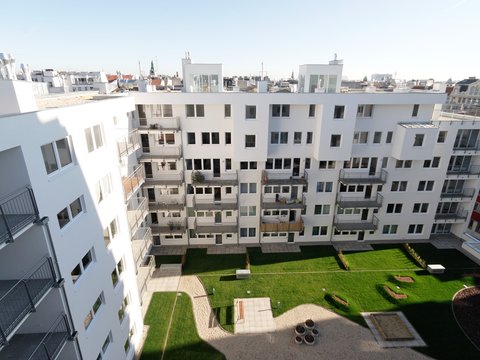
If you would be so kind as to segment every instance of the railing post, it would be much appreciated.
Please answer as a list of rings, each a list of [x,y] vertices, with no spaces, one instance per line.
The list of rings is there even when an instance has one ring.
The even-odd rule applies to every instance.
[[[28,190],[30,198],[36,217],[36,222],[39,218],[39,212],[38,208],[32,188],[28,187]]]
[[[6,228],[8,234],[9,240],[6,241],[8,242],[13,242],[13,236],[7,221],[6,216],[3,210],[3,208],[4,207],[0,206],[0,214],[6,227]]]
[[[6,345],[7,343],[8,345],[7,337],[2,328],[0,326],[0,341],[1,339],[0,344]]]
[[[25,288],[29,301],[31,305],[31,312],[35,312],[36,310],[35,305],[33,301],[33,299],[28,288],[28,286],[25,280],[20,281],[24,284]]]

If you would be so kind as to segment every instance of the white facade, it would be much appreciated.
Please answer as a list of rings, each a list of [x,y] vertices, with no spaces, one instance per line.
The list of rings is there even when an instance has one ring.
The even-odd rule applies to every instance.
[[[35,279],[45,278],[45,270],[39,274],[37,263],[46,257],[54,270],[55,285],[49,287],[44,296],[35,301],[36,312],[22,314],[20,323],[13,329],[3,328],[6,339],[0,335],[0,359],[4,355],[28,358],[29,347],[22,346],[21,334],[30,333],[39,334],[28,340],[28,345],[39,344],[57,317],[63,315],[60,323],[64,325],[66,335],[56,353],[48,355],[55,359],[132,359],[142,337],[143,327],[140,292],[145,288],[145,278],[152,270],[143,266],[148,260],[148,237],[141,241],[144,246],[137,246],[142,221],[141,214],[147,215],[135,206],[126,207],[126,195],[132,198],[139,197],[137,187],[124,196],[125,180],[136,163],[136,158],[128,158],[131,148],[123,152],[122,139],[129,131],[129,114],[134,108],[132,98],[120,98],[91,102],[74,106],[22,113],[0,117],[0,163],[3,169],[0,184],[0,206],[6,215],[1,216],[8,226],[0,227],[0,282],[6,290],[16,282],[7,283],[11,279],[18,280],[34,271]],[[34,225],[31,221],[15,226],[15,214],[24,213],[25,202],[34,210],[35,219],[42,219]],[[27,186],[35,198],[35,202],[23,200],[17,192]],[[1,308],[15,290],[2,297],[7,292],[2,290],[0,297]],[[2,100],[11,87],[0,81]],[[29,296],[19,293],[16,302],[20,307]],[[25,100],[34,97],[25,90],[22,95]],[[2,327],[8,313],[2,312]],[[133,225],[132,216],[138,221]],[[45,351],[42,345],[38,351]]]

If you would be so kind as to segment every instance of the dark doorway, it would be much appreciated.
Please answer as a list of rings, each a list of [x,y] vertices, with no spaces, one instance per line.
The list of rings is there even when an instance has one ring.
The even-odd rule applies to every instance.
[[[366,231],[359,231],[358,234],[358,241],[362,241],[364,240],[365,232]]]
[[[222,221],[222,213],[221,211],[217,211],[216,213],[215,211],[215,223],[221,223]]]
[[[296,218],[296,211],[294,210],[290,210],[289,215],[289,222],[294,222]]]
[[[371,158],[369,171],[369,175],[375,175],[377,166],[377,159],[378,158],[375,157]]]
[[[217,245],[221,245],[222,243],[222,235],[220,234],[216,234],[215,237],[215,244]]]
[[[294,241],[294,233],[288,233],[288,238],[287,242],[289,243],[293,243]]]
[[[300,173],[300,158],[294,158],[293,161],[292,176],[294,177],[298,177]]]
[[[361,220],[367,220],[368,218],[368,214],[369,210],[367,209],[363,209],[362,212],[361,216]]]
[[[370,199],[372,191],[372,185],[367,185],[365,188],[365,197],[363,198],[367,199]]]
[[[213,176],[216,177],[220,177],[220,159],[213,159]]]
[[[149,139],[149,138],[148,134],[141,134],[141,140],[143,151],[143,152],[148,153],[150,152]]]
[[[215,187],[214,190],[214,201],[221,201],[221,187]]]

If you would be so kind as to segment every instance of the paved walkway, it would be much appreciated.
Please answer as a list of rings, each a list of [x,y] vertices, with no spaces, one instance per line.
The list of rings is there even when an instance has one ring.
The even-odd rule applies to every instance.
[[[201,338],[209,343],[223,353],[227,359],[236,360],[249,360],[253,359],[274,360],[300,359],[304,360],[335,359],[375,360],[394,359],[427,359],[429,358],[408,348],[382,349],[375,340],[371,332],[367,329],[319,306],[311,304],[302,305],[290,310],[274,319],[276,328],[275,332],[247,335],[248,334],[234,335],[223,330],[218,324],[216,319],[213,315],[207,295],[203,286],[196,276],[182,276],[180,281],[179,290],[188,294],[192,298],[194,316],[198,332]],[[294,334],[294,326],[309,318],[314,319],[321,334],[315,346],[297,345],[293,342]]]
[[[213,246],[208,246],[207,249],[207,254],[209,255],[224,254],[245,254],[246,252],[246,246],[244,245],[225,245],[217,246],[219,245],[215,245]]]
[[[241,298],[239,299],[234,299],[234,306],[235,334],[242,334],[263,333],[275,331],[275,323],[272,312],[270,298]],[[243,306],[243,318],[241,318],[240,311],[240,306]]]
[[[344,251],[370,251],[375,249],[371,246],[371,245],[363,243],[355,242],[351,242],[343,244],[344,243],[335,243],[334,241],[333,245],[336,250],[339,251],[339,250]]]
[[[186,253],[188,246],[183,246],[173,245],[171,246],[153,246],[151,249],[150,254],[153,255],[183,255]]]
[[[275,243],[265,243],[261,245],[262,253],[297,253],[301,252],[300,246],[297,244]]]

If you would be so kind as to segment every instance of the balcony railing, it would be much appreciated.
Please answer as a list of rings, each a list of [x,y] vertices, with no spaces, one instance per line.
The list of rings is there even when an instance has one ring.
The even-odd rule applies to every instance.
[[[169,171],[160,171],[156,172],[154,178],[152,174],[147,174],[147,177],[145,183],[150,186],[159,185],[179,185],[183,184],[184,180],[183,171]]]
[[[129,224],[131,234],[134,235],[141,225],[145,218],[148,214],[148,206],[147,199],[143,197],[136,198],[132,198],[128,201],[127,206],[127,216]]]
[[[236,196],[233,198],[224,198],[217,201],[212,198],[210,199],[200,198],[195,195],[192,202],[195,210],[238,210],[238,197]]]
[[[180,130],[180,117],[172,117],[168,118],[162,117],[150,117],[148,118],[140,118],[135,120],[135,126],[142,130]]]
[[[192,171],[191,176],[192,184],[197,185],[205,184],[206,185],[215,185],[236,186],[238,183],[238,176],[236,171],[226,173],[216,174],[209,172]]]
[[[45,258],[20,280],[16,281],[12,280],[4,280],[0,281],[0,347],[6,343],[9,335],[13,332],[15,328],[30,312],[35,311],[37,304],[56,282],[55,272],[51,258]]]
[[[460,208],[454,212],[440,213],[436,213],[435,216],[435,220],[446,220],[444,221],[451,220],[466,220],[468,217],[468,211],[463,209],[464,208]]]
[[[132,238],[132,250],[135,262],[138,268],[140,263],[144,256],[145,252],[148,248],[152,242],[152,238],[151,229],[148,227],[140,227]]]
[[[346,195],[342,193],[337,193],[337,204],[342,208],[378,208],[382,206],[383,199],[382,195],[377,193],[376,197],[371,198],[367,198],[356,196],[352,196]]]
[[[302,217],[298,220],[294,221],[285,221],[273,219],[263,218],[261,219],[260,230],[262,232],[301,232],[304,228],[304,223]]]
[[[262,194],[262,208],[265,209],[304,209],[305,207],[306,199],[304,193],[300,198],[288,199],[280,196],[276,196],[275,198],[268,197]]]
[[[16,235],[39,218],[38,210],[32,188],[27,187],[0,200],[0,245],[13,241]]]
[[[159,218],[157,223],[153,223],[149,225],[152,229],[152,233],[157,234],[183,234],[186,230],[187,226],[186,225],[186,218],[182,217],[170,217],[166,218]]]
[[[238,222],[236,217],[234,221],[215,223],[214,221],[208,222],[199,222],[197,218],[195,218],[194,227],[196,233],[209,233],[207,234],[216,233],[238,233]]]
[[[149,210],[182,210],[185,206],[185,195],[163,195],[165,196],[156,197],[155,201],[149,201]]]
[[[464,153],[471,152],[475,153],[480,151],[480,142],[478,139],[475,143],[471,144],[457,144],[457,146],[454,145],[453,150],[455,153],[466,152]]]
[[[139,159],[142,161],[160,160],[165,159],[177,159],[182,157],[182,147],[179,145],[160,145],[158,146],[151,146],[148,148],[148,152],[144,151],[144,154],[141,155]]]
[[[284,172],[270,171],[262,170],[262,184],[265,185],[289,185],[287,184],[293,185],[298,184],[303,185],[307,184],[308,180],[308,173],[306,170],[302,173],[297,176],[293,176],[291,171],[289,172]]]
[[[453,166],[455,167],[449,167],[447,170],[447,175],[480,175],[480,166],[478,165],[471,165],[473,166],[465,167],[459,167]]]
[[[126,177],[122,177],[122,181],[124,192],[124,197],[126,201],[138,190],[145,180],[145,171],[143,165],[140,165],[139,167]]]
[[[141,298],[148,287],[148,282],[150,278],[151,278],[156,266],[155,259],[154,255],[148,255],[138,269],[137,280],[137,284]]]
[[[348,171],[344,169],[340,169],[339,180],[345,184],[365,184],[386,183],[388,173],[383,168],[380,172],[372,173],[365,171],[356,171],[354,170]]]
[[[128,134],[121,138],[117,140],[118,153],[119,153],[120,158],[127,156],[139,149],[141,145],[140,138],[139,134],[137,130],[133,130]]]
[[[447,189],[446,191],[441,193],[441,198],[449,198],[453,199],[468,198],[473,198],[475,194],[475,189],[473,188],[466,188],[462,189],[457,189],[451,190]]]
[[[378,227],[378,217],[374,216],[369,220],[360,220],[342,219],[336,216],[334,218],[334,225],[339,231],[360,230],[376,230]]]
[[[71,329],[70,328],[65,314],[63,312],[53,323],[46,333],[26,333],[15,335],[9,342],[8,346],[3,349],[1,353],[3,359],[17,359],[40,360],[52,360],[57,358],[68,340],[72,339]]]

